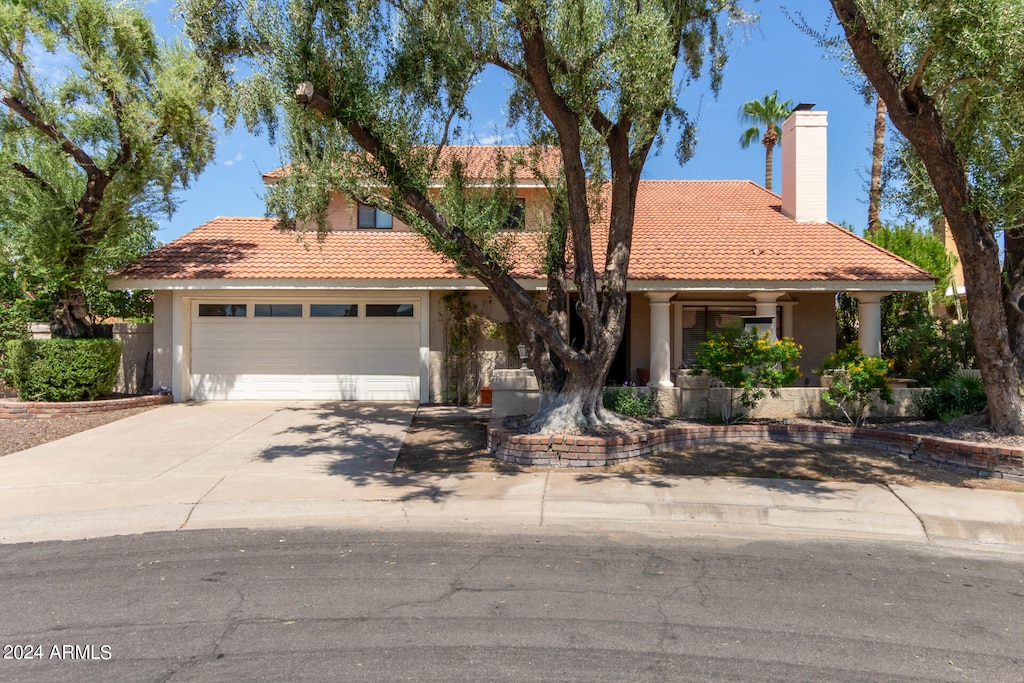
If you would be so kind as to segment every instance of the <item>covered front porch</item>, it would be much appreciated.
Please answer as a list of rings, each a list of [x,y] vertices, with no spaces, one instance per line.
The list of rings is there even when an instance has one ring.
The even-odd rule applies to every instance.
[[[631,292],[629,358],[638,383],[655,388],[677,387],[677,375],[693,365],[697,348],[706,338],[737,319],[757,318],[756,324],[776,337],[790,337],[803,347],[800,364],[803,374],[796,385],[805,387],[819,386],[818,377],[811,372],[820,366],[824,358],[836,351],[836,294],[844,290],[858,301],[859,344],[867,355],[881,355],[881,302],[883,297],[895,291],[921,291],[919,283],[901,283],[900,289],[807,288],[769,289],[724,289],[664,288]]]

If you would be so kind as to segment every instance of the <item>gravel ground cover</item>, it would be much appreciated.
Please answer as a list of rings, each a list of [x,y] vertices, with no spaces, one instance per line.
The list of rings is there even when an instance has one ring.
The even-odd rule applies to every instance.
[[[2,456],[53,441],[143,412],[151,410],[157,406],[151,406],[83,415],[65,416],[37,419],[0,419],[0,456]]]

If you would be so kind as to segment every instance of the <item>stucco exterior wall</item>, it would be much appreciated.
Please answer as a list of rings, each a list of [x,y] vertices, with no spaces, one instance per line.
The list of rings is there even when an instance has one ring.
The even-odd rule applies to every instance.
[[[173,362],[173,292],[164,290],[156,290],[154,294],[153,337],[152,347],[153,351],[152,382],[155,387],[163,386],[168,388],[172,387],[172,383],[174,371]]]
[[[798,303],[793,309],[793,337],[803,348],[799,364],[803,375],[797,382],[795,386],[820,386],[819,379],[812,371],[820,367],[824,358],[836,351],[835,312],[835,295],[831,293],[799,293],[792,296]]]
[[[644,293],[630,293],[630,324],[629,328],[630,342],[629,350],[630,354],[630,381],[638,382],[637,372],[638,368],[650,369],[650,300]]]
[[[443,321],[447,312],[442,297],[449,292],[441,291],[430,291],[430,299],[429,384],[430,403],[445,403],[449,400],[445,366],[447,329]],[[492,373],[495,368],[519,367],[518,358],[509,359],[504,341],[480,337],[477,342],[479,370],[477,390],[473,393],[479,398],[479,388],[489,386]],[[508,318],[503,309],[489,292],[479,291],[465,292],[466,300],[475,312],[494,322],[505,322]]]
[[[525,224],[527,230],[537,230],[546,226],[550,218],[550,202],[546,191],[542,188],[521,188],[517,190],[517,197],[524,199],[526,203]],[[355,204],[351,199],[340,193],[335,193],[328,204],[327,217],[332,230],[337,231],[357,230],[357,213]],[[411,228],[394,216],[391,232],[408,232]]]
[[[339,193],[335,193],[328,204],[327,218],[332,230],[339,231],[357,230],[357,213],[355,203],[345,196]],[[409,232],[409,227],[397,218],[393,217],[393,227],[389,230],[393,232]]]

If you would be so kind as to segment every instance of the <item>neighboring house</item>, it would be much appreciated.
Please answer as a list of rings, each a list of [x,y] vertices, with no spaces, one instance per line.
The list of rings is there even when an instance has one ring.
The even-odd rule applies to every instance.
[[[330,208],[332,230],[322,242],[277,229],[274,218],[217,218],[144,257],[112,278],[110,287],[155,289],[154,336],[154,383],[171,386],[175,399],[369,399],[443,401],[444,336],[440,324],[441,296],[462,289],[487,316],[503,320],[504,314],[477,280],[463,277],[396,218],[338,196]],[[934,285],[929,273],[826,220],[826,112],[798,111],[783,126],[783,193],[780,197],[749,181],[642,181],[639,188],[630,268],[628,329],[610,379],[636,381],[639,371],[649,371],[652,385],[669,386],[674,369],[691,363],[704,335],[743,315],[774,316],[774,330],[803,344],[804,385],[817,383],[810,371],[835,349],[835,294],[845,290],[859,299],[861,345],[868,351],[880,349],[880,297],[895,291],[927,291]],[[523,200],[527,240],[535,217],[543,210],[541,184],[530,177],[517,178],[517,194]],[[524,258],[514,274],[527,290],[543,291],[546,279]],[[453,148],[452,155],[483,159],[476,167],[486,170],[491,148]],[[486,383],[492,363],[511,363],[494,343],[481,382]],[[603,263],[602,225],[595,224],[595,253]]]
[[[952,269],[950,286],[946,289],[945,296],[955,299],[953,306],[940,306],[936,313],[940,317],[951,318],[963,321],[967,302],[967,292],[963,268],[959,255],[958,249],[947,221],[942,216],[933,223],[933,235],[940,239],[954,265]]]

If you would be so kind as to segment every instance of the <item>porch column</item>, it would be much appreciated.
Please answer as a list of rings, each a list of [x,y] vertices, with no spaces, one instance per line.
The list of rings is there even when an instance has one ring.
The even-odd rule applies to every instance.
[[[783,294],[780,292],[754,292],[749,295],[756,300],[755,315],[760,317],[765,316],[771,316],[773,320],[771,328],[771,339],[777,339],[778,335],[777,329],[778,325],[777,314],[777,299]]]
[[[670,299],[674,296],[674,292],[650,292],[646,294],[650,300],[650,351],[651,377],[648,387],[674,387],[670,374],[671,364],[671,336],[670,313]]]
[[[858,302],[859,344],[863,354],[871,356],[881,356],[881,299],[890,292],[859,292],[851,294]]]

